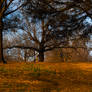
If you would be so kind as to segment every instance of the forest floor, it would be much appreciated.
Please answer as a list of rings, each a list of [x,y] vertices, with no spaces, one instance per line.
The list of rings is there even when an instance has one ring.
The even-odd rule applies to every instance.
[[[85,63],[79,62],[78,63],[70,62],[53,63],[49,62],[39,63],[35,63],[13,62],[8,62],[8,64],[1,64],[0,62],[0,92],[92,92],[92,63],[90,62]]]

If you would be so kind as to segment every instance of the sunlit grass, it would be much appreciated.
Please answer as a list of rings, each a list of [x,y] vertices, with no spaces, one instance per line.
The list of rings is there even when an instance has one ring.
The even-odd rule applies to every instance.
[[[20,62],[22,63],[14,62],[10,62],[7,64],[0,64],[0,92],[12,92],[12,90],[14,90],[13,92],[92,92],[92,63],[47,63],[49,62],[41,63],[28,63]]]

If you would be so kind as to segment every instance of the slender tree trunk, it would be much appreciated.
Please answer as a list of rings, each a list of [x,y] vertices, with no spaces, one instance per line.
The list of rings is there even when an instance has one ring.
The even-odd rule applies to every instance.
[[[25,48],[25,56],[24,57],[26,63],[27,60],[27,52]]]
[[[3,26],[2,19],[0,19],[0,62],[6,63],[5,59],[4,61],[3,50],[3,35],[2,30],[3,32]]]
[[[35,58],[36,53],[35,55],[35,50],[33,51],[34,53],[34,57],[33,55],[34,59],[34,62],[36,62],[36,56]]]
[[[39,53],[39,62],[44,62],[44,52],[42,51],[40,52]]]

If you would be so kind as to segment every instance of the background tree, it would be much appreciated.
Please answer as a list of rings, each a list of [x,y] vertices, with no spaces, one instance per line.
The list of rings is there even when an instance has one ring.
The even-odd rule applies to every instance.
[[[69,42],[69,41],[85,37],[87,37],[89,32],[91,32],[88,30],[87,32],[86,26],[85,28],[84,22],[86,18],[88,15],[89,14],[85,14],[85,9],[81,9],[80,5],[81,6],[84,6],[81,4],[85,4],[86,6],[87,2],[85,1],[79,0],[78,2],[72,1],[70,1],[66,0],[68,1],[50,0],[43,0],[45,1],[39,0],[27,0],[25,1],[29,4],[25,7],[24,6],[24,11],[31,16],[33,22],[37,23],[39,20],[42,24],[42,28],[41,29],[43,30],[42,34],[42,39],[40,43],[41,45],[38,47],[42,50],[40,54],[39,53],[39,58],[41,57],[42,59],[42,60],[39,61],[43,61],[44,58],[42,58],[45,55],[41,54],[45,51],[43,50],[47,51],[51,50],[55,48],[57,48],[61,46],[61,47],[66,45],[67,46]],[[37,40],[38,44],[39,42],[35,36],[35,41]],[[36,30],[34,34],[36,34],[37,31]],[[55,42],[54,43],[54,44],[51,43]],[[53,42],[52,40],[53,38]],[[47,44],[49,45],[46,45]]]

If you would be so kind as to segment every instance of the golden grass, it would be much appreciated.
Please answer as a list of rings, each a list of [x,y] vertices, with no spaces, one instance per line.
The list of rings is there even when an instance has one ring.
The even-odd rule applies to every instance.
[[[64,62],[55,63],[57,62],[52,63],[46,62],[42,63],[38,63],[14,62],[8,62],[8,64],[0,64],[0,92],[92,92],[92,64],[91,62],[85,63],[77,62],[79,63],[67,62],[62,63]]]

